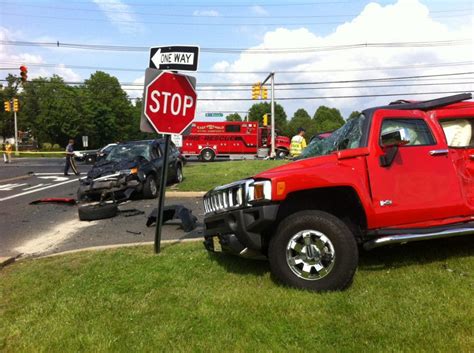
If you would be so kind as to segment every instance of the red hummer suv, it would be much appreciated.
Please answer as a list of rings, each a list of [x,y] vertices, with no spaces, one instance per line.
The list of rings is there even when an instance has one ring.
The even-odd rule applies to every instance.
[[[474,234],[474,103],[471,94],[458,95],[420,102],[397,101],[388,105],[365,110],[359,117],[352,119],[326,139],[313,141],[303,153],[301,159],[231,184],[214,188],[205,195],[205,247],[211,251],[224,251],[248,257],[264,256],[268,258],[272,273],[282,282],[291,286],[318,291],[344,289],[350,285],[357,267],[359,245],[368,250],[385,245],[471,234]]]

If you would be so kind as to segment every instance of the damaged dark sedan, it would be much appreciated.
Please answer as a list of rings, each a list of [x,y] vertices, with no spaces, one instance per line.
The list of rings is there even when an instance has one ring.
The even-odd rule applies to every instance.
[[[101,201],[109,199],[116,201],[126,200],[132,196],[147,198],[156,198],[158,194],[158,186],[160,181],[164,150],[164,139],[157,140],[135,141],[120,143],[112,148],[105,159],[98,161],[91,169],[85,178],[81,179],[78,195],[79,201]],[[180,183],[183,179],[183,166],[185,161],[174,144],[171,141],[169,150],[167,183]]]

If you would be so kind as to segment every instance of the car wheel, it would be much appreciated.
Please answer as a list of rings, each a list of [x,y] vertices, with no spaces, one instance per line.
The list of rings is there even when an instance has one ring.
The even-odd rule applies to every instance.
[[[281,150],[277,150],[277,154],[276,152],[277,158],[282,159],[286,158],[288,155],[288,151],[280,149]]]
[[[205,149],[201,151],[200,156],[202,161],[206,162],[210,162],[214,160],[215,158],[215,154],[213,150],[209,149]]]
[[[281,282],[292,287],[317,291],[343,290],[351,284],[358,264],[358,251],[357,244],[353,235],[347,226],[338,218],[328,213],[320,211],[301,211],[288,216],[279,226],[275,235],[270,241],[268,256],[272,274]]]
[[[101,204],[99,202],[98,204],[88,205],[79,206],[78,211],[79,219],[82,221],[88,221],[97,220],[115,217],[117,215],[118,209],[117,205],[114,203]]]
[[[158,188],[157,184],[156,179],[153,175],[148,175],[143,186],[143,197],[147,199],[152,199],[157,197],[158,195]]]
[[[184,177],[182,168],[181,164],[178,164],[176,171],[175,183],[181,183],[183,181]]]

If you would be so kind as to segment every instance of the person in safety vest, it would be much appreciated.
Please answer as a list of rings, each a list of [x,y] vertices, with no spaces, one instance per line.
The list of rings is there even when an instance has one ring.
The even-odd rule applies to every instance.
[[[5,145],[5,152],[6,156],[5,163],[11,163],[12,145],[11,143],[7,141]]]
[[[66,162],[64,170],[64,175],[66,176],[70,175],[68,173],[70,167],[76,175],[80,174],[75,163],[74,156],[74,139],[70,139],[68,144],[66,148]]]
[[[298,134],[292,137],[291,141],[290,150],[290,154],[292,157],[296,157],[300,155],[302,153],[303,149],[307,146],[305,138],[304,139],[305,129],[301,127],[299,128],[298,129]]]

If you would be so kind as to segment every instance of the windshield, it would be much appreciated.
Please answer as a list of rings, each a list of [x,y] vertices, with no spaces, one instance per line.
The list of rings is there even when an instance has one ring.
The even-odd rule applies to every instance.
[[[361,143],[363,131],[363,124],[365,120],[365,115],[361,115],[356,118],[347,121],[345,125],[332,133],[329,137],[321,139],[316,138],[312,140],[310,144],[304,149],[302,153],[297,159],[303,159],[318,156],[327,155],[337,150],[341,150],[357,148],[361,146]]]
[[[105,159],[108,161],[112,161],[116,162],[126,160],[130,160],[135,158],[141,156],[150,161],[150,144],[122,144],[120,145],[113,146],[110,152]]]

